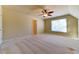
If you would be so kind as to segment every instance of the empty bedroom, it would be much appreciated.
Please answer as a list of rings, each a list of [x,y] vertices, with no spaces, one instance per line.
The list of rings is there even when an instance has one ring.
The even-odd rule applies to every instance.
[[[0,7],[0,32],[1,30],[0,35],[0,54],[78,54],[79,52],[79,5],[3,5],[1,6]]]

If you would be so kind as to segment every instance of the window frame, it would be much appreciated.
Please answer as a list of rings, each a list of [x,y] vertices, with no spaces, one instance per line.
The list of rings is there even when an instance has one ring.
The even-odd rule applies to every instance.
[[[67,18],[61,18],[57,19],[52,19],[51,22],[50,27],[51,25],[50,30],[52,32],[63,33],[67,33],[68,31],[68,22]],[[60,19],[66,19],[66,24],[67,22],[66,27],[66,32],[58,31],[52,31],[52,27],[51,29],[52,25],[51,26],[52,22],[53,21],[58,20],[62,20]]]

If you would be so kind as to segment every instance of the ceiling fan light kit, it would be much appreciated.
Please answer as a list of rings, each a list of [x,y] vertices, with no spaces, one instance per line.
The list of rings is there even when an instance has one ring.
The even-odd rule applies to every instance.
[[[52,16],[52,13],[55,11],[48,11],[47,9],[43,9],[42,12],[43,17]]]

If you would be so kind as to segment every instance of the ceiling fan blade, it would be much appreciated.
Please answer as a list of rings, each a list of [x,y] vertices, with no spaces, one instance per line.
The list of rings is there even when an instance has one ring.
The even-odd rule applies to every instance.
[[[49,11],[51,12],[47,12],[49,13],[53,13],[55,11]]]
[[[48,13],[48,16],[52,16],[52,15]]]
[[[44,13],[44,11],[41,12]]]

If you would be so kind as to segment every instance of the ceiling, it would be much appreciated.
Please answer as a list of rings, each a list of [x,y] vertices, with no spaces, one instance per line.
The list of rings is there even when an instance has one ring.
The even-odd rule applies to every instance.
[[[66,14],[71,14],[76,17],[79,18],[79,6],[77,5],[71,5],[73,6],[69,5],[18,5],[20,6],[16,5],[7,5],[9,6],[4,6],[5,8],[12,9],[16,11],[21,12],[27,14],[31,14],[32,15],[42,17],[40,16],[42,9],[47,9],[55,11],[54,12],[52,15],[52,17],[54,17]],[[47,16],[47,18],[48,18],[48,17]]]

